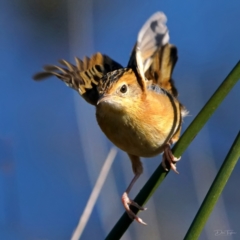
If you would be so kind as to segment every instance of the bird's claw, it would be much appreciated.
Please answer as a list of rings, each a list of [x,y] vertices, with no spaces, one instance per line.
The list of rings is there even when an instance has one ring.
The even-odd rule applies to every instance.
[[[166,171],[170,171],[169,170],[166,163],[168,163],[170,165],[170,169],[172,169],[175,173],[179,174],[179,172],[177,170],[176,166],[176,162],[180,160],[181,158],[182,157],[177,158],[173,155],[169,144],[167,144],[164,149],[163,157],[162,161],[162,165],[163,167]]]
[[[130,208],[131,205],[142,211],[148,209],[141,206],[135,202],[133,200],[129,199],[127,192],[123,192],[125,193],[122,196],[122,202],[125,209],[128,215],[131,219],[135,220],[139,223],[144,224],[142,225],[147,225],[144,221],[135,214]]]

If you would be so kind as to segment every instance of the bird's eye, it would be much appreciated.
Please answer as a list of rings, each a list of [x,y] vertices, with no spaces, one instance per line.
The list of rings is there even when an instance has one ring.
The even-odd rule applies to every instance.
[[[126,93],[127,91],[127,85],[126,84],[122,85],[122,87],[120,89],[121,94],[122,93]]]

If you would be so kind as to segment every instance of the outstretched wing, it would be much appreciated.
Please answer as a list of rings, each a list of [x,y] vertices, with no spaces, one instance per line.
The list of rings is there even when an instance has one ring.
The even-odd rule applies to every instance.
[[[157,12],[150,17],[143,26],[139,32],[137,42],[132,52],[128,65],[128,67],[133,68],[137,68],[139,74],[142,81],[141,85],[145,84],[146,75],[145,74],[151,65],[153,61],[154,56],[158,49],[168,43],[169,37],[168,30],[166,24],[167,19],[164,13],[160,12]]]
[[[91,58],[85,57],[82,62],[79,58],[75,58],[76,65],[71,64],[65,60],[60,60],[59,63],[64,66],[51,65],[47,65],[43,67],[44,71],[36,74],[32,78],[37,81],[43,80],[54,75],[64,82],[70,87],[78,91],[81,96],[88,102],[91,104],[96,105],[99,97],[99,92],[98,94],[97,86],[104,75],[112,71],[122,68],[122,66],[107,56],[100,53],[95,53]]]
[[[153,83],[157,85],[171,93],[172,95],[176,97],[177,95],[177,90],[174,84],[174,82],[172,78],[172,74],[173,70],[178,58],[177,53],[177,48],[173,45],[169,44],[165,44],[167,45],[160,47],[154,55],[152,63],[146,73],[146,78],[153,81]]]
[[[177,60],[177,48],[174,46],[169,44],[169,33],[166,23],[167,19],[164,13],[160,12],[157,12],[150,17],[143,26],[140,31],[138,35],[138,39],[136,44],[132,52],[128,65],[128,67],[137,69],[140,76],[139,82],[141,86],[146,85],[145,80],[152,80],[153,83],[158,85],[171,93],[175,96],[177,95],[177,91],[174,85],[171,77],[174,66]]]

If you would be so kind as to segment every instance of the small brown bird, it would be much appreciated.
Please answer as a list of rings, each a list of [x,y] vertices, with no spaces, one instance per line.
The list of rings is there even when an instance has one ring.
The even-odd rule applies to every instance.
[[[182,119],[187,113],[185,109],[177,99],[177,91],[175,87],[171,76],[175,64],[177,60],[177,50],[175,46],[169,44],[169,37],[168,30],[166,26],[166,16],[161,12],[157,12],[148,19],[139,32],[137,41],[131,55],[128,65],[124,68],[118,63],[107,56],[100,53],[96,53],[90,58],[85,57],[82,61],[76,57],[76,66],[64,60],[58,61],[64,66],[49,65],[44,67],[44,72],[36,74],[33,78],[38,81],[50,76],[55,76],[77,91],[89,103],[96,106],[96,116],[99,126],[108,138],[118,147],[128,154],[132,164],[132,168],[135,175],[122,197],[122,201],[128,215],[140,223],[145,224],[142,220],[131,211],[130,204],[144,211],[144,209],[128,197],[130,190],[143,171],[143,167],[139,157],[153,157],[163,152],[163,160],[162,164],[166,171],[170,168],[178,174],[175,163],[179,160],[174,157],[169,146],[178,140],[180,134]]]

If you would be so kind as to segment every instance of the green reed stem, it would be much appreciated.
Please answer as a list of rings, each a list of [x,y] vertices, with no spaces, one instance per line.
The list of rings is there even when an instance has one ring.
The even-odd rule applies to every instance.
[[[173,154],[177,157],[180,157],[186,149],[214,112],[240,78],[240,60],[230,73],[205,105],[193,121],[189,126],[175,145],[172,150]],[[144,205],[149,199],[153,194],[168,174],[163,168],[161,163],[144,186],[140,191],[134,200],[136,202],[140,205]],[[121,238],[124,233],[128,228],[132,222],[132,221],[125,212],[118,221],[110,232],[106,238],[106,240],[116,240]],[[132,208],[133,212],[137,213],[138,211],[136,208]]]

